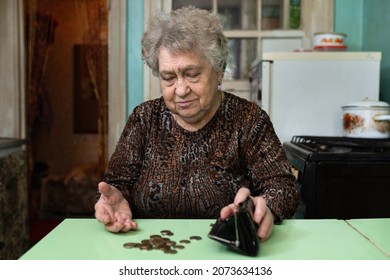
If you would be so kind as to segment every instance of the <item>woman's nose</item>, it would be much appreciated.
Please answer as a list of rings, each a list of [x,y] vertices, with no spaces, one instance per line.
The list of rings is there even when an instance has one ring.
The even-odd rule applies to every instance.
[[[186,79],[178,78],[176,82],[175,93],[180,96],[183,96],[189,93],[190,91],[190,89],[185,80]]]

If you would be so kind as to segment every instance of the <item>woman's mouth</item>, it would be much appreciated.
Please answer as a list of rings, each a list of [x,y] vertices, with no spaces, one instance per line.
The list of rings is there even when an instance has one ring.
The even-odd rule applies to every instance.
[[[190,106],[193,102],[193,100],[183,100],[185,101],[180,101],[176,102],[177,105],[182,108],[186,108]]]

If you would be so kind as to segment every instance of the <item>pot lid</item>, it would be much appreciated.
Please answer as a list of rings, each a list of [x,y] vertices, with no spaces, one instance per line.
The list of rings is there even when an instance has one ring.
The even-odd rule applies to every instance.
[[[341,107],[344,108],[387,108],[385,109],[390,108],[390,105],[386,102],[382,101],[378,101],[365,99],[366,100],[349,103],[344,106]]]
[[[326,32],[317,32],[313,34],[314,36],[321,35],[331,35],[342,36],[346,37],[348,36],[344,33],[327,32]]]

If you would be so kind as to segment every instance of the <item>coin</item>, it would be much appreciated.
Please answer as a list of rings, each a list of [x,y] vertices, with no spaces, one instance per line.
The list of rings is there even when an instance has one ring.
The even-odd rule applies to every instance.
[[[177,245],[176,244],[176,242],[171,240],[170,240],[166,242],[166,245],[171,246]]]
[[[162,234],[153,234],[149,236],[149,239],[144,239],[139,242],[129,242],[122,244],[126,248],[138,248],[141,250],[158,250],[162,251],[167,254],[176,254],[178,251],[175,249],[180,249],[180,250],[185,248],[185,246],[177,243],[188,244],[192,242],[189,240],[200,240],[203,238],[199,236],[190,236],[189,239],[183,239],[178,242],[174,241],[166,236],[172,236],[175,234],[169,230],[161,230],[160,233]]]
[[[157,249],[164,251],[172,249],[170,248],[172,247],[165,244],[162,245],[157,247],[156,249]]]
[[[173,232],[172,232],[169,230],[163,230],[159,232],[163,235],[169,236],[173,236],[174,235]]]
[[[124,247],[128,249],[137,247],[137,244],[139,243],[130,242],[126,242],[128,243],[124,243],[123,246]]]
[[[151,239],[151,244],[156,247],[160,246],[166,243],[166,241],[160,238],[161,239],[156,238],[152,240]]]
[[[199,236],[192,236],[191,235],[190,240],[200,240],[203,239]]]
[[[164,253],[169,254],[176,254],[177,252],[177,250],[171,249],[169,250],[165,250]]]
[[[142,250],[152,250],[153,248],[154,247],[150,244],[141,244],[141,246],[139,248]]]

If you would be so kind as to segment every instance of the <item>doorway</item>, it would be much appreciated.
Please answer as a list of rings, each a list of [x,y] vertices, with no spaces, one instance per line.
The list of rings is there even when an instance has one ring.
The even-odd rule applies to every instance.
[[[69,217],[92,217],[97,186],[107,162],[108,100],[108,13],[105,0],[25,0],[26,47],[27,57],[26,77],[27,81],[27,134],[31,174],[30,198],[31,240],[36,242],[62,220]]]

